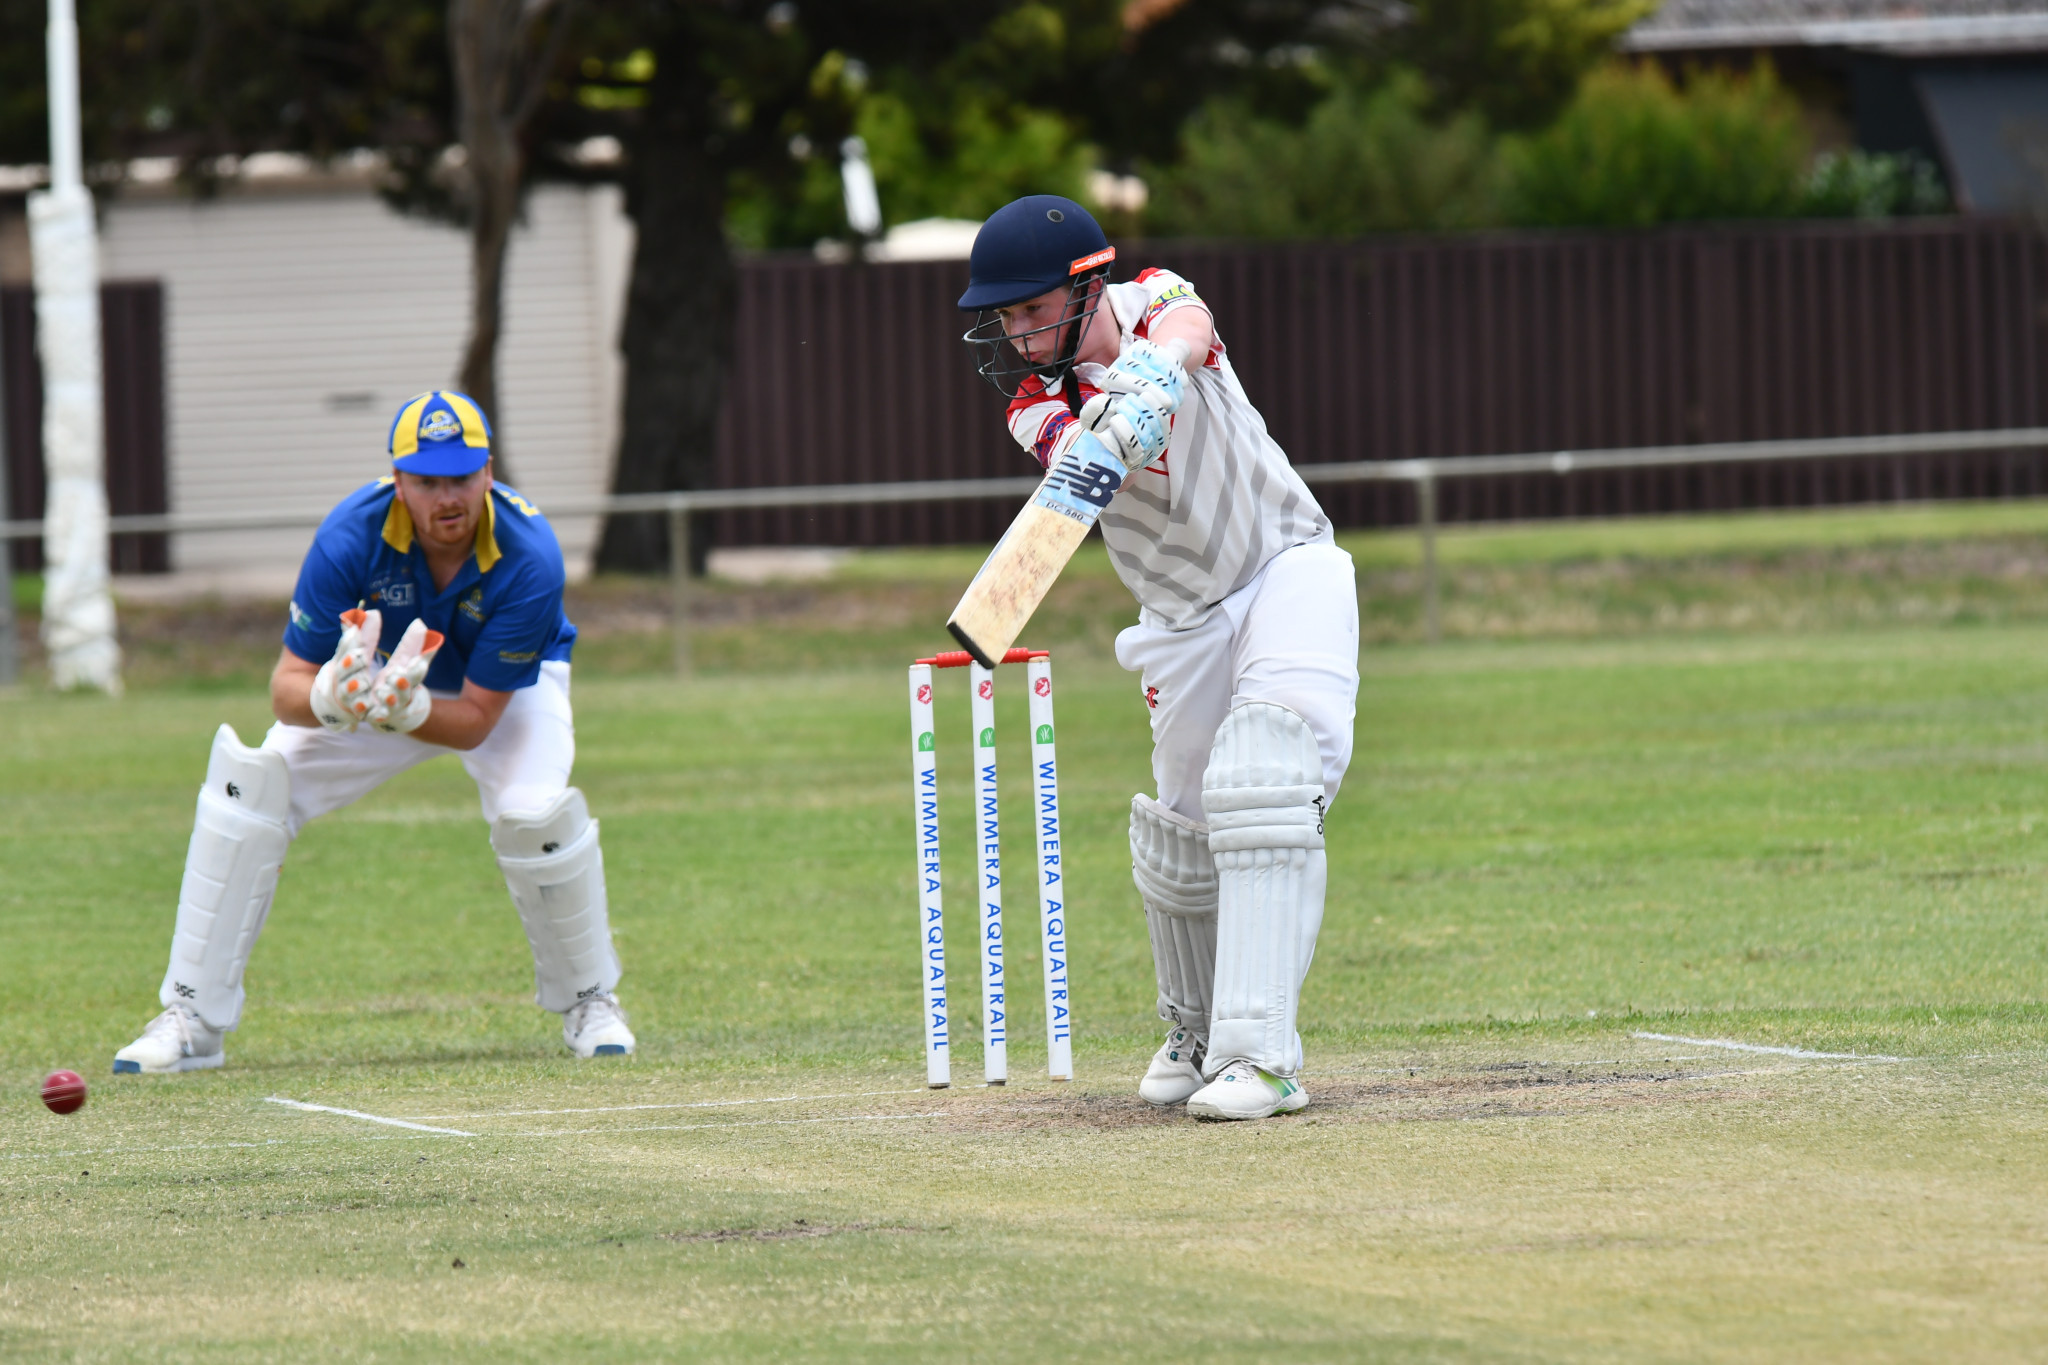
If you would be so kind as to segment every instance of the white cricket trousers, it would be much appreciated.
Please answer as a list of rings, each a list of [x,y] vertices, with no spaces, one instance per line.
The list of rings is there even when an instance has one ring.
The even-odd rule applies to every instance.
[[[314,818],[354,803],[386,781],[419,764],[453,752],[477,785],[484,821],[493,822],[504,812],[542,810],[567,787],[575,756],[568,662],[544,661],[534,685],[516,691],[489,736],[473,750],[460,751],[365,727],[348,733],[274,723],[260,747],[284,756],[290,775],[289,835],[294,838]]]
[[[1351,759],[1358,676],[1359,629],[1354,567],[1349,553],[1328,542],[1293,547],[1275,556],[1250,583],[1225,599],[1201,626],[1177,632],[1139,624],[1118,634],[1115,653],[1122,668],[1140,673],[1154,740],[1153,767],[1159,801],[1189,819],[1204,823],[1203,777],[1219,727],[1232,707],[1245,702],[1273,702],[1301,714],[1315,736],[1321,754],[1326,799],[1333,801]]]

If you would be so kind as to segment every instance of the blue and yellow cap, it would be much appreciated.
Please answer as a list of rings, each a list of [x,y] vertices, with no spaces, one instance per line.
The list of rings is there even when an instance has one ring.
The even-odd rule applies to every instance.
[[[393,464],[399,470],[417,475],[464,476],[482,468],[490,456],[490,427],[480,408],[467,396],[455,391],[428,391],[404,403],[393,422],[388,444]]]

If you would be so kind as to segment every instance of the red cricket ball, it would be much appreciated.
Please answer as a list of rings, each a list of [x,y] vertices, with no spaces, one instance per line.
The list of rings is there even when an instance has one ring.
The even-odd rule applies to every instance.
[[[57,1114],[70,1114],[82,1108],[86,1102],[88,1093],[87,1084],[81,1076],[72,1071],[62,1070],[51,1073],[42,1081],[41,1098],[46,1107]]]

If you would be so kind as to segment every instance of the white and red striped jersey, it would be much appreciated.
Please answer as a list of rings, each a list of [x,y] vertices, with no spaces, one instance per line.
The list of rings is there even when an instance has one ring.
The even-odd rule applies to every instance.
[[[1182,408],[1174,417],[1167,451],[1156,463],[1129,475],[1098,521],[1116,571],[1137,598],[1145,624],[1174,631],[1198,627],[1222,599],[1247,584],[1272,557],[1291,546],[1331,540],[1332,525],[1249,400],[1230,365],[1219,333],[1203,366],[1191,375]],[[1188,281],[1166,270],[1146,269],[1132,281],[1107,287],[1106,302],[1120,330],[1120,350],[1172,311],[1203,304]],[[1046,466],[1079,432],[1064,395],[1033,378],[1010,405],[1007,423],[1019,443]],[[1083,403],[1097,392],[1104,367],[1082,363],[1073,371]]]

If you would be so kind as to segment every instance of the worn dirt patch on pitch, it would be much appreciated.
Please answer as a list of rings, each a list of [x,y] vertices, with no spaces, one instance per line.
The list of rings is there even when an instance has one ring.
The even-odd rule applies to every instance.
[[[1370,1079],[1305,1077],[1313,1102],[1287,1121],[1412,1122],[1528,1117],[1731,1098],[1733,1087],[1704,1083],[1760,1074],[1752,1070],[1612,1066],[1580,1067],[1513,1061],[1451,1071],[1419,1069]],[[962,1096],[948,1104],[940,1124],[955,1131],[1010,1131],[1064,1128],[1098,1130],[1167,1127],[1195,1122],[1182,1108],[1157,1109],[1131,1094],[990,1091]]]

